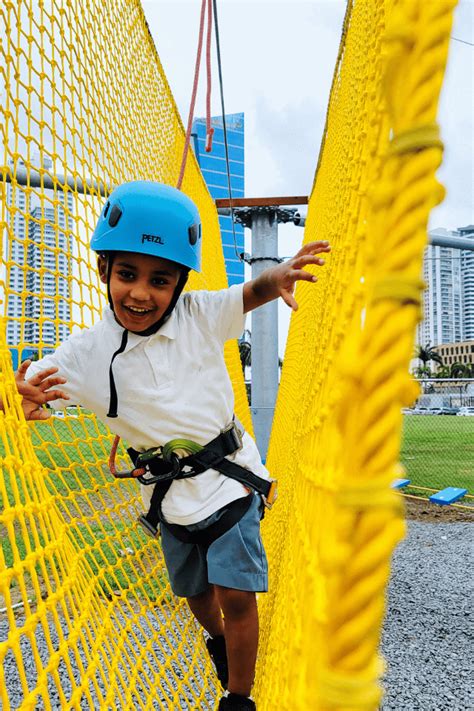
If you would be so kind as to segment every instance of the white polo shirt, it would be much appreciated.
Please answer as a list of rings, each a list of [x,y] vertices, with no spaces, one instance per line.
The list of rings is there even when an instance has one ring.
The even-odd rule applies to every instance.
[[[224,290],[188,292],[182,295],[168,320],[157,333],[146,338],[129,332],[126,350],[114,359],[113,370],[118,397],[118,418],[107,418],[110,397],[109,384],[109,369],[112,356],[120,346],[123,329],[116,321],[110,308],[105,309],[103,319],[93,326],[69,337],[56,351],[30,366],[27,377],[46,367],[56,366],[67,382],[62,388],[71,397],[68,401],[58,400],[51,403],[56,409],[77,403],[90,410],[135,449],[141,451],[164,444],[174,438],[186,438],[204,445],[216,437],[232,420],[234,409],[234,395],[223,354],[223,346],[226,340],[237,338],[243,331],[245,319],[243,311],[243,285],[236,285]],[[242,484],[210,469],[194,477],[173,482],[163,501],[162,510],[167,522],[187,525],[201,521],[226,504],[242,496],[245,490]],[[269,478],[253,439],[245,432],[241,450],[228,458],[265,478]],[[147,509],[152,495],[152,486],[142,486],[142,494]]]

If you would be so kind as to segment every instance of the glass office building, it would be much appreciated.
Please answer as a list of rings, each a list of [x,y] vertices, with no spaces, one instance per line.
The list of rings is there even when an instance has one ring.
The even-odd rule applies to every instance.
[[[196,118],[193,123],[193,148],[211,195],[215,199],[229,197],[223,124],[222,117],[212,117],[212,126],[214,130],[211,153],[206,153],[205,149],[206,135],[206,122],[204,118]],[[226,114],[226,124],[232,196],[235,198],[244,197],[244,113]],[[244,282],[244,263],[237,255],[244,252],[244,226],[235,224],[235,244],[231,217],[221,216],[219,218],[224,254],[229,285]]]

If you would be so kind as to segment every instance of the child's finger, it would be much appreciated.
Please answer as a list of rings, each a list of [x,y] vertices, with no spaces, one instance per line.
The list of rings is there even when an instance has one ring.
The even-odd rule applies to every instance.
[[[295,311],[298,309],[298,305],[292,293],[288,291],[281,291],[281,296],[284,302],[291,308]]]
[[[18,380],[24,380],[26,372],[31,364],[31,360],[24,360],[20,365],[17,370],[15,374],[15,378]]]
[[[295,270],[294,275],[295,273],[295,279],[300,281],[302,280],[306,281],[315,282],[318,280],[316,276],[302,269],[297,269],[299,270]]]
[[[66,378],[59,376],[55,377],[51,377],[44,379],[39,385],[39,389],[43,392],[56,385],[63,384],[67,382]]]
[[[34,386],[38,386],[46,379],[50,376],[59,371],[57,367],[51,367],[40,371],[29,379],[28,378],[28,383]]]
[[[48,391],[44,393],[44,401],[47,402],[51,402],[49,401],[60,399],[64,400],[68,400],[71,398],[67,394],[60,390],[51,390],[53,391]]]
[[[321,258],[314,255],[303,255],[294,259],[293,268],[299,268],[309,264],[313,264],[319,266],[325,265],[325,260]]]
[[[39,409],[34,410],[29,414],[28,419],[31,420],[44,420],[50,418],[52,414],[49,410],[42,408],[37,408]]]
[[[308,243],[301,248],[295,256],[298,257],[307,254],[314,254],[324,252],[330,252],[331,248],[328,241],[314,241]]]

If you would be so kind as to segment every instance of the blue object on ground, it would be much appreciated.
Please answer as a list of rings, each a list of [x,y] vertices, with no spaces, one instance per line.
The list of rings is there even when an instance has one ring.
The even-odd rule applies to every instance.
[[[445,505],[453,503],[457,501],[463,497],[467,493],[467,489],[463,489],[454,487],[448,487],[434,494],[429,497],[430,502],[435,503],[441,505]]]
[[[410,484],[411,480],[404,478],[397,478],[392,482],[391,487],[392,488],[396,489],[400,489]]]

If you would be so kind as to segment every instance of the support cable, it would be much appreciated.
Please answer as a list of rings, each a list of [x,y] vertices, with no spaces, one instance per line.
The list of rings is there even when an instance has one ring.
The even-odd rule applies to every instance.
[[[239,261],[244,261],[241,254],[238,251],[236,239],[234,217],[234,209],[232,203],[232,193],[230,173],[230,169],[227,134],[223,84],[222,69],[219,33],[217,8],[217,4],[216,0],[213,0],[214,14],[214,24],[216,44],[216,48],[218,67],[219,83],[220,87],[221,109],[223,126],[225,150],[227,177],[231,217],[234,249]]]

